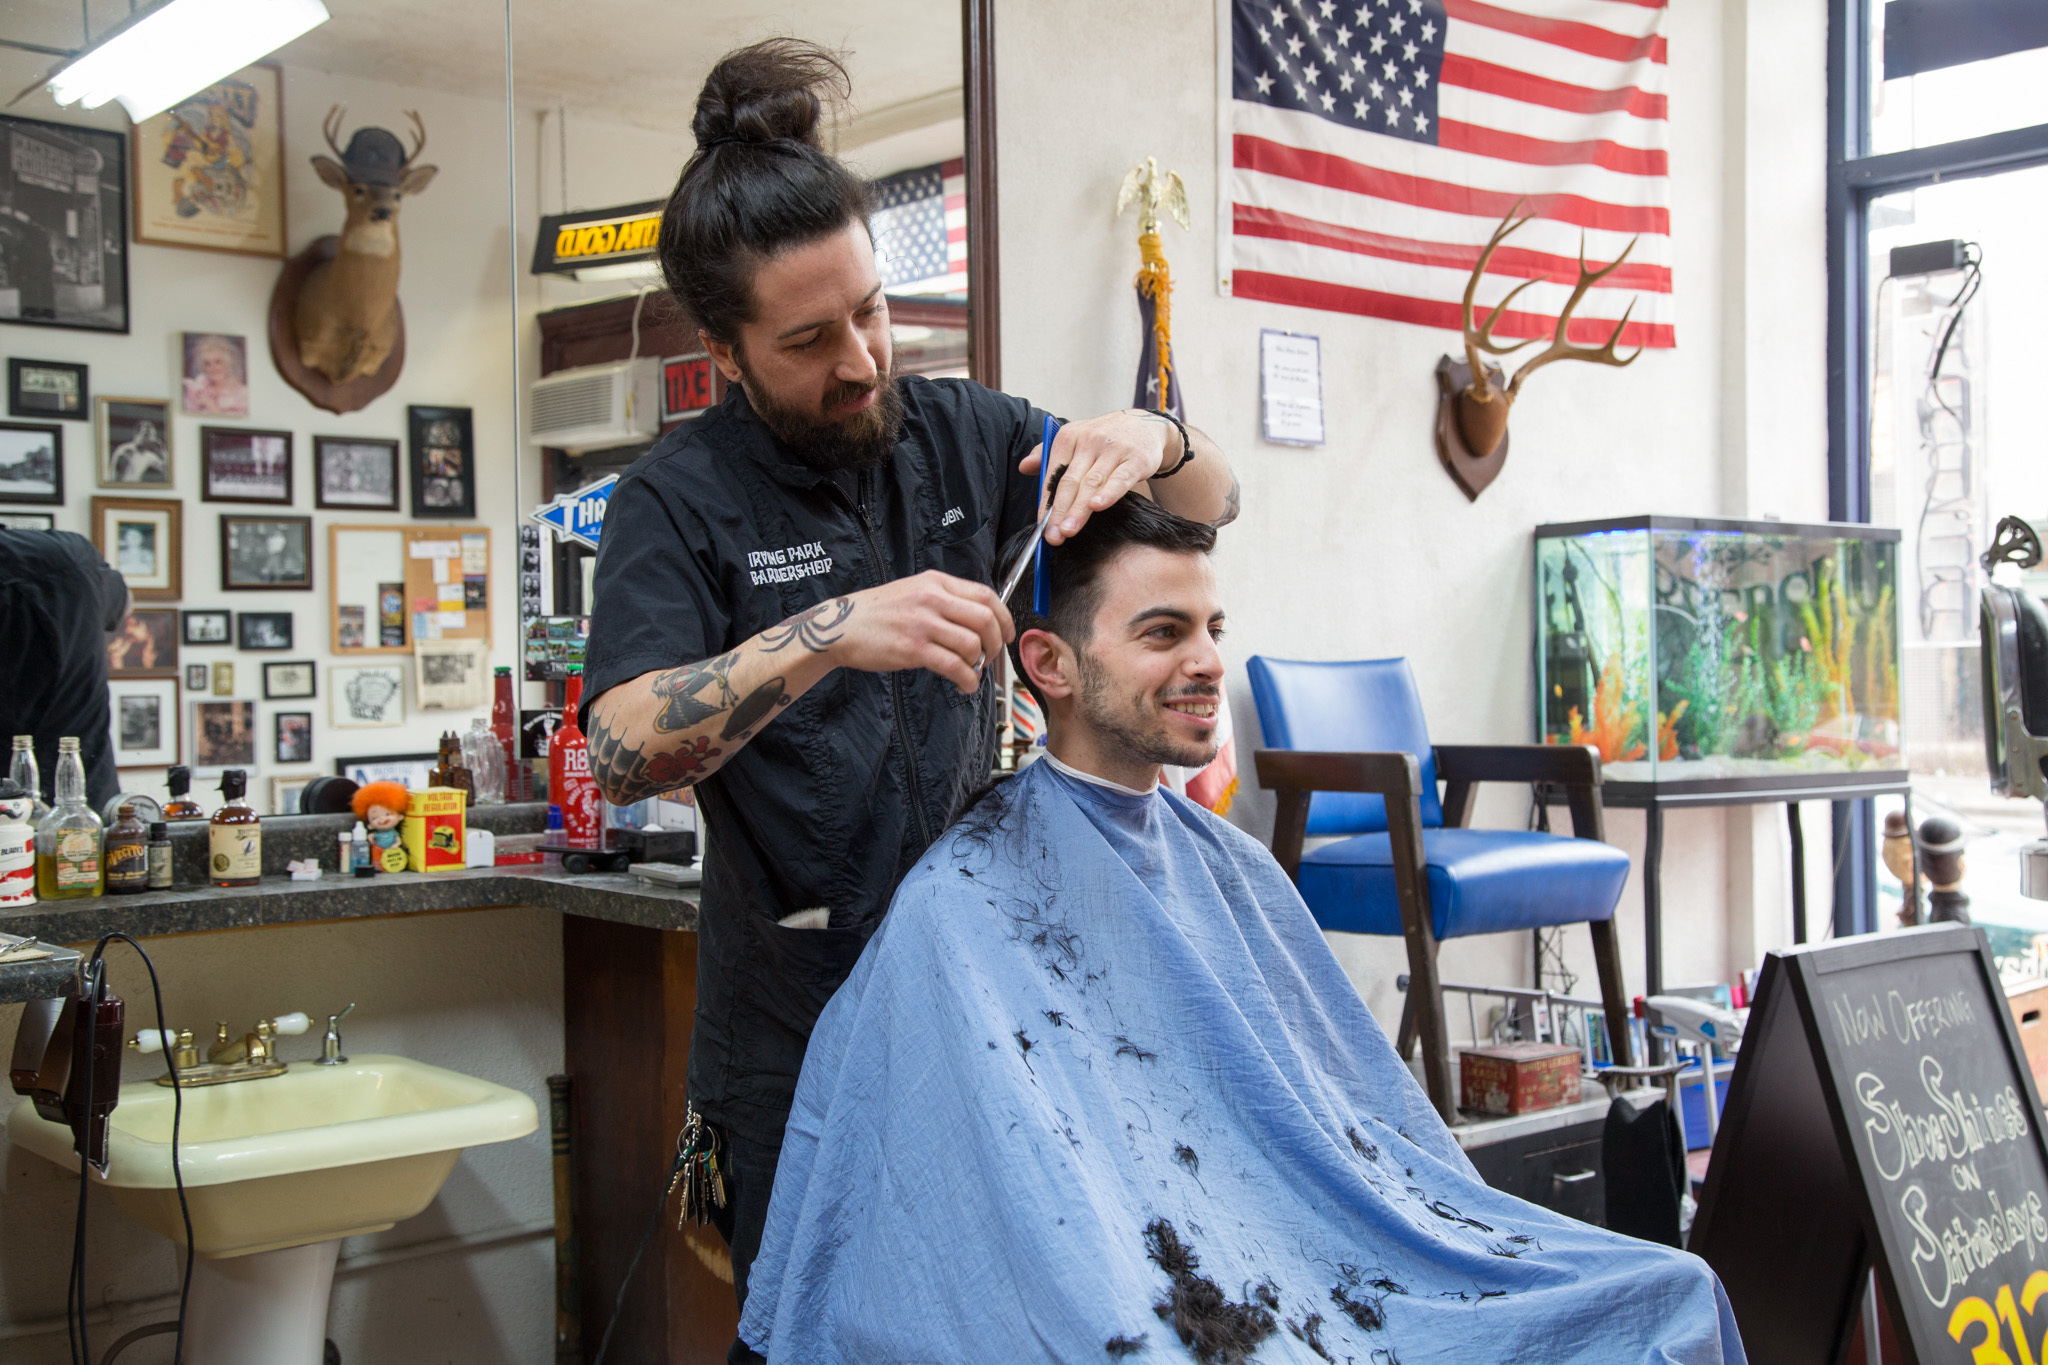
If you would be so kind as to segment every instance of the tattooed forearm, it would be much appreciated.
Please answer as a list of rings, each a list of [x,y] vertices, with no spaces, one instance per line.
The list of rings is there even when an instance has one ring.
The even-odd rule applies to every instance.
[[[651,686],[652,693],[665,702],[654,721],[656,729],[666,733],[692,728],[731,709],[739,701],[730,679],[730,673],[739,656],[735,649],[707,661],[676,669],[655,679]]]
[[[811,653],[823,653],[843,636],[845,623],[856,607],[851,598],[841,597],[826,601],[805,612],[789,618],[777,626],[761,633],[759,638],[763,652],[779,652],[793,643],[800,643]]]
[[[779,707],[788,705],[793,699],[784,692],[785,678],[775,677],[761,684],[733,709],[720,733],[721,740],[730,741],[749,737],[753,728],[763,721]]]
[[[629,804],[657,794],[693,786],[715,769],[709,761],[720,756],[723,750],[712,746],[709,735],[685,740],[676,751],[647,757],[642,749],[628,744],[625,731],[613,729],[602,714],[593,709],[587,739],[592,776],[603,795],[615,804]]]
[[[1221,527],[1229,524],[1239,517],[1241,504],[1240,495],[1240,484],[1238,478],[1233,473],[1222,514],[1212,521],[1211,525]]]

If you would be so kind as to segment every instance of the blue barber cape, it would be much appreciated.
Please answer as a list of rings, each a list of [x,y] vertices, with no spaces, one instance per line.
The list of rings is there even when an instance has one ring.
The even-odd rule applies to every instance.
[[[1231,825],[1164,789],[1141,797],[1078,780],[1041,761],[1004,785],[938,842],[901,886],[885,922],[815,1027],[795,1099],[740,1334],[774,1362],[1240,1361],[1473,1362],[1744,1362],[1726,1294],[1700,1259],[1565,1218],[1484,1186],[1344,975],[1300,898],[1265,848]]]

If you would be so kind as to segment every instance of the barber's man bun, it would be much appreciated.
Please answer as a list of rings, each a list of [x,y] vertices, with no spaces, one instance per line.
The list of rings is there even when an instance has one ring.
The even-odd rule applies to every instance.
[[[726,54],[714,68],[701,91],[691,127],[699,148],[685,165],[665,208],[658,244],[659,259],[668,287],[693,321],[717,341],[732,342],[755,311],[750,285],[754,269],[765,259],[838,232],[850,222],[866,222],[870,201],[866,184],[823,148],[826,107],[850,98],[850,80],[842,60],[824,48],[793,38],[772,38]]]

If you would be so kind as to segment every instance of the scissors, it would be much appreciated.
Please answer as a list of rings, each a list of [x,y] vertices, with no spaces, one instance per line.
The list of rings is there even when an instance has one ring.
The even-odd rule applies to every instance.
[[[998,598],[1006,603],[1020,581],[1026,568],[1035,564],[1042,568],[1043,538],[1053,516],[1052,506],[1048,504],[1026,544],[1022,546],[998,586]],[[1042,435],[1040,497],[1044,499],[1050,453],[1054,438],[1063,422],[1049,415],[1045,419]],[[1035,578],[1033,610],[1043,616],[1049,609],[1049,584],[1041,571]],[[985,662],[985,658],[976,665],[977,672]]]

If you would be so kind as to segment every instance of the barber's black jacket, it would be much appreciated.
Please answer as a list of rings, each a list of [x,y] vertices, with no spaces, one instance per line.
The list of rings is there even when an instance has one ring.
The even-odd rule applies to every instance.
[[[992,765],[997,718],[992,669],[973,695],[925,670],[878,674],[839,668],[795,701],[696,789],[709,836],[699,926],[698,1001],[689,1072],[690,1093],[705,1116],[763,1141],[779,1141],[812,1025],[884,915],[899,880],[985,781]],[[1038,442],[1043,416],[1023,401],[963,380],[907,379],[905,432],[884,466],[856,474],[823,475],[791,460],[734,385],[720,407],[662,439],[620,479],[607,506],[587,652],[585,710],[604,690],[648,672],[708,659],[821,602],[931,569],[991,584],[998,547],[1035,512],[1036,481],[1015,468]],[[830,911],[827,929],[782,928],[778,919],[817,906]]]

